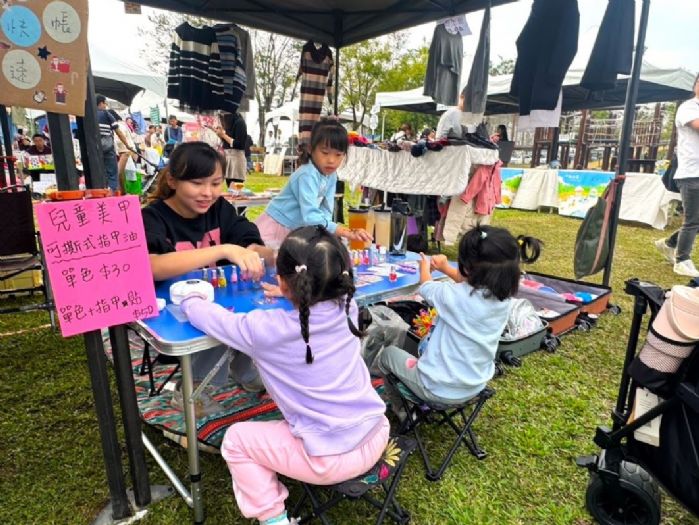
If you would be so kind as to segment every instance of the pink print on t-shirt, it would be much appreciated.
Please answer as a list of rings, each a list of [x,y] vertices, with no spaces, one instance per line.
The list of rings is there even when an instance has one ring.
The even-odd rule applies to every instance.
[[[221,235],[220,228],[215,228],[205,233],[202,239],[194,246],[192,242],[188,241],[180,241],[174,244],[176,252],[208,247],[221,244]],[[215,267],[216,263],[213,263],[209,266]]]

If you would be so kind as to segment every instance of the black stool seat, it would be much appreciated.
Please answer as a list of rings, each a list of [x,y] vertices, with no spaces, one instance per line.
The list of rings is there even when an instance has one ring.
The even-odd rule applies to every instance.
[[[296,515],[308,499],[311,505],[311,510],[309,514],[302,515],[298,520],[299,524],[307,523],[316,516],[324,525],[331,524],[325,513],[344,499],[355,500],[363,499],[381,511],[376,521],[376,525],[382,524],[386,516],[391,517],[397,524],[408,524],[411,515],[397,503],[395,494],[406,463],[409,456],[415,449],[417,444],[414,439],[404,436],[391,437],[381,458],[368,472],[338,484],[327,486],[318,486],[302,483],[304,494],[291,511],[291,515]],[[375,498],[371,492],[376,492],[383,495],[382,499]],[[320,496],[321,491],[328,493],[324,499]]]
[[[424,400],[420,398],[395,376],[389,374],[385,379],[398,390],[405,412],[408,416],[399,431],[403,434],[412,434],[416,441],[426,469],[426,478],[431,481],[438,481],[443,475],[460,445],[464,444],[475,457],[480,460],[484,459],[487,455],[485,451],[479,447],[476,437],[472,430],[472,426],[486,401],[495,395],[495,390],[486,386],[481,392],[463,404],[455,405],[448,405]],[[457,437],[447,454],[437,469],[433,468],[418,429],[424,424],[448,425],[455,433]],[[456,416],[461,416],[460,422]]]

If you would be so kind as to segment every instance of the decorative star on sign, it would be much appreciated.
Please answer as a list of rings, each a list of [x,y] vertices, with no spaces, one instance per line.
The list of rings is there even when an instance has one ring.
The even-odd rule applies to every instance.
[[[43,46],[38,48],[38,52],[37,54],[41,59],[46,60],[47,60],[48,56],[52,54],[47,48],[47,46]]]

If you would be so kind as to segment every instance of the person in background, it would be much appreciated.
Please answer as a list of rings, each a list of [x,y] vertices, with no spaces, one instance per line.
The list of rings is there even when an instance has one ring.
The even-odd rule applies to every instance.
[[[508,137],[507,128],[503,123],[497,126],[497,132],[490,136],[491,142],[497,143],[501,141],[509,141]]]
[[[151,142],[151,138],[155,132],[155,130],[156,126],[151,124],[152,125],[149,125],[144,136],[144,143],[146,147],[153,147]]]
[[[248,172],[253,172],[253,164],[251,158],[252,153],[251,150],[254,144],[252,137],[250,135],[246,135],[245,148],[246,167]]]
[[[427,127],[421,132],[420,139],[425,140],[431,141],[435,140],[436,136],[436,130],[433,128]]]
[[[32,145],[25,150],[27,154],[32,155],[52,155],[52,149],[48,143],[45,135],[41,133],[35,133],[32,138]]]
[[[274,132],[273,130],[269,130],[265,139],[264,147],[265,147],[268,153],[270,153],[275,146]]]
[[[397,132],[392,135],[390,139],[392,141],[398,142],[407,141],[412,141],[415,139],[411,123],[403,123]]]
[[[97,117],[100,133],[101,149],[105,168],[107,185],[112,191],[116,191],[119,186],[117,157],[114,138],[115,133],[123,143],[127,143],[127,139],[119,128],[117,121],[109,111],[106,101],[106,97],[102,95],[96,95]]]
[[[245,146],[247,134],[247,127],[245,121],[239,113],[223,113],[220,117],[222,126],[216,128],[215,132],[221,140],[223,144],[224,153],[226,160],[226,167],[224,175],[227,184],[229,185],[235,182],[245,182],[247,171],[247,167],[245,155]]]
[[[179,122],[175,114],[168,117],[168,125],[165,129],[164,134],[164,139],[165,143],[164,150],[164,155],[169,156],[176,147],[183,142],[183,132]]]
[[[163,129],[161,125],[156,125],[154,133],[151,136],[151,147],[157,150],[160,155],[162,155],[164,150],[165,143]]]
[[[463,133],[462,129],[464,110],[464,102],[465,100],[463,91],[459,96],[457,107],[448,108],[441,116],[438,123],[436,131],[436,138],[439,140],[448,138],[450,134],[454,137],[462,137]]]
[[[684,102],[678,107],[675,118],[678,138],[677,145],[677,154],[678,164],[674,179],[680,191],[684,215],[681,228],[666,239],[658,239],[654,244],[667,261],[674,264],[673,270],[676,274],[695,278],[699,276],[699,272],[691,259],[691,254],[696,237],[699,230],[699,75],[696,76],[693,88],[695,97]]]
[[[22,128],[18,128],[16,137],[15,138],[19,151],[24,151],[31,146],[31,139],[27,136]]]
[[[363,229],[352,229],[332,221],[334,211],[337,176],[336,170],[344,161],[348,147],[348,139],[346,129],[335,119],[325,118],[315,123],[311,131],[310,155],[306,150],[299,160],[300,166],[290,177],[288,182],[278,195],[274,197],[265,210],[257,219],[256,223],[265,242],[279,245],[291,230],[302,226],[313,225],[321,226],[338,236],[352,240],[371,241],[371,235]]]
[[[264,246],[257,227],[243,216],[238,215],[235,208],[221,196],[225,160],[218,152],[204,142],[189,142],[175,148],[166,167],[159,174],[155,195],[150,203],[142,212],[147,244],[154,281],[171,279],[197,269],[232,263],[237,265],[241,271],[241,277],[260,278],[263,271],[261,256],[271,268],[274,261],[274,253]],[[228,350],[225,345],[192,355],[193,374],[195,381],[201,381]],[[214,376],[211,384],[219,386],[228,384],[229,367],[227,362]],[[250,378],[251,384],[240,384],[248,390],[260,389],[256,378]]]
[[[109,110],[113,117],[117,123],[117,129],[122,133],[115,135],[115,145],[117,156],[119,188],[123,189],[124,185],[124,177],[127,163],[129,158],[136,159],[135,151],[136,147],[133,134],[126,123],[117,112],[113,110]]]
[[[196,293],[187,295],[180,307],[194,326],[216,339],[249,355],[259,368],[263,383],[282,413],[283,420],[233,423],[227,430],[221,446],[221,452],[232,477],[234,495],[243,517],[257,519],[263,525],[290,525],[284,503],[290,493],[278,478],[278,474],[318,485],[331,485],[351,479],[367,471],[378,461],[388,443],[390,427],[385,414],[385,404],[372,386],[368,369],[362,357],[360,339],[364,334],[357,329],[358,307],[353,298],[355,291],[352,266],[347,251],[335,236],[323,228],[305,227],[293,231],[281,245],[276,265],[278,286],[276,290],[293,304],[294,310],[260,309],[245,313],[234,313],[219,305],[205,301]]]

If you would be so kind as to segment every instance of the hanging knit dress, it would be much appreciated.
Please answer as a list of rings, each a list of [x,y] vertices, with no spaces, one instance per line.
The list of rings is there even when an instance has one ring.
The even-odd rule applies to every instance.
[[[333,59],[331,49],[324,43],[319,49],[310,41],[303,46],[300,67],[298,76],[301,80],[299,112],[299,145],[310,143],[311,131],[313,126],[320,118],[324,98],[327,91],[330,100],[333,94],[332,78],[333,66]]]

